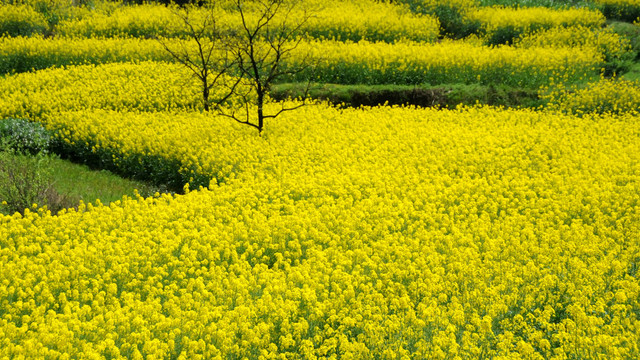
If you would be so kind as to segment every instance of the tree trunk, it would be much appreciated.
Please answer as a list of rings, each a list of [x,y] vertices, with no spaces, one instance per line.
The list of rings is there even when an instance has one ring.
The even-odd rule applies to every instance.
[[[208,112],[209,110],[209,88],[206,79],[203,82],[203,96],[204,110]]]
[[[264,104],[264,95],[262,91],[258,91],[257,97],[258,115],[258,129],[259,133],[261,133],[263,129],[264,123],[263,102]]]

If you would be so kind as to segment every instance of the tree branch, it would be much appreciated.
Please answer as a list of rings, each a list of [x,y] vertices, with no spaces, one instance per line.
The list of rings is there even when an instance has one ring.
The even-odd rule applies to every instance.
[[[282,113],[288,111],[292,111],[302,107],[306,105],[306,101],[303,101],[303,102],[293,107],[287,108],[284,107],[284,104],[283,106],[277,113],[270,115],[264,115],[264,118],[274,118],[278,116]]]

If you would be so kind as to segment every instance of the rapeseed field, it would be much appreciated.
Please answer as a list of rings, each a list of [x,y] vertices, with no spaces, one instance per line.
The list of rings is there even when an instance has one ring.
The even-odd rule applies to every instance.
[[[354,108],[316,100],[288,99],[283,104],[268,99],[264,110],[273,114],[283,107],[296,108],[268,121],[263,134],[215,112],[204,111],[201,87],[190,71],[165,52],[160,41],[181,41],[181,27],[170,21],[172,9],[159,4],[129,5],[108,3],[69,8],[64,2],[45,1],[3,5],[0,10],[15,18],[38,11],[38,21],[11,22],[32,30],[2,35],[0,43],[0,119],[24,119],[40,124],[51,133],[57,150],[130,175],[180,187],[182,192],[139,196],[104,204],[99,199],[53,214],[39,203],[21,213],[0,215],[0,359],[632,359],[640,357],[640,84],[604,74],[611,61],[630,61],[630,41],[604,27],[605,17],[601,10],[485,7],[470,1],[425,1],[412,4],[343,0],[332,7],[314,0],[307,4],[318,12],[283,68],[293,69],[312,58],[316,67],[295,73],[284,80],[352,84],[438,84],[455,83],[538,88],[545,105],[538,108],[505,108],[480,104],[452,109],[384,105]],[[479,23],[478,32],[461,39],[439,38],[442,12],[422,10],[451,6],[462,6],[460,21]],[[510,43],[489,45],[501,28],[517,29]],[[234,32],[234,24],[222,22],[224,31]],[[211,97],[224,96],[223,89],[213,88]],[[238,87],[250,89],[251,83],[241,80]]]

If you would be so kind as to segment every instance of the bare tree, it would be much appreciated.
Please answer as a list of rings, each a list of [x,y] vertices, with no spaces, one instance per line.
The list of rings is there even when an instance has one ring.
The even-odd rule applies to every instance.
[[[185,32],[181,37],[174,39],[158,39],[166,51],[172,56],[174,60],[188,68],[194,75],[201,85],[202,99],[204,110],[208,111],[212,108],[219,108],[231,98],[240,84],[242,77],[232,77],[236,64],[232,54],[229,50],[229,40],[218,28],[215,16],[215,9],[211,7],[207,9],[196,8],[188,6],[174,9],[174,14],[179,17],[184,27]],[[211,98],[212,90],[219,88],[227,91],[218,92],[226,95],[214,99]]]
[[[304,102],[292,107],[288,107],[282,102],[280,108],[273,113],[265,113],[264,104],[272,85],[281,79],[305,70],[309,66],[308,61],[297,62],[303,65],[293,69],[285,69],[282,65],[302,41],[302,30],[310,18],[307,12],[295,8],[299,1],[285,0],[234,0],[235,10],[240,18],[239,32],[236,36],[231,50],[236,61],[236,65],[240,75],[250,81],[250,92],[238,93],[245,105],[251,102],[249,96],[254,95],[254,103],[256,107],[256,116],[251,116],[249,107],[245,107],[243,113],[233,112],[223,114],[241,123],[254,127],[261,133],[264,128],[264,119],[275,118],[283,112],[293,110],[303,106]]]
[[[205,111],[213,110],[240,123],[253,127],[261,134],[264,129],[266,119],[274,118],[287,111],[294,110],[305,105],[306,92],[301,103],[288,107],[284,101],[276,111],[267,114],[265,106],[272,85],[285,78],[306,70],[309,66],[308,59],[299,60],[294,63],[303,64],[294,68],[283,66],[303,39],[302,31],[310,17],[306,11],[296,8],[299,1],[289,0],[233,0],[231,8],[237,20],[229,29],[218,29],[216,25],[216,8],[212,7],[207,17],[196,26],[195,19],[184,12],[180,14],[187,30],[187,39],[196,44],[195,54],[189,53],[189,48],[182,43],[181,47],[172,50],[165,42],[165,48],[175,60],[190,69],[201,83]],[[210,99],[210,94],[213,88],[224,95],[215,99]],[[230,107],[228,103],[230,99],[234,99],[240,103]]]

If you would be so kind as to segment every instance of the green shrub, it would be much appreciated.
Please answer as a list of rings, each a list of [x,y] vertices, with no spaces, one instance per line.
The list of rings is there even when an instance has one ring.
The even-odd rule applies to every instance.
[[[456,39],[460,39],[472,34],[477,34],[480,28],[480,22],[474,21],[469,21],[464,18],[464,11],[459,8],[446,5],[442,5],[433,9],[433,14],[438,17],[441,24],[441,35]]]
[[[603,14],[607,19],[614,20],[618,20],[632,23],[633,22],[640,17],[640,5],[630,2],[626,1],[608,0],[601,0],[597,1]]]
[[[8,118],[0,121],[0,138],[3,138],[7,146],[20,153],[27,154],[48,153],[51,145],[52,139],[51,133],[40,124],[23,119]]]
[[[33,209],[34,204],[38,207],[46,206],[52,213],[56,213],[61,209],[74,206],[74,201],[68,197],[58,193],[53,186],[49,167],[47,165],[47,156],[43,153],[38,153],[34,155],[24,155],[17,152],[8,145],[6,141],[0,138],[0,213],[11,214],[16,212],[23,214],[27,208]]]

